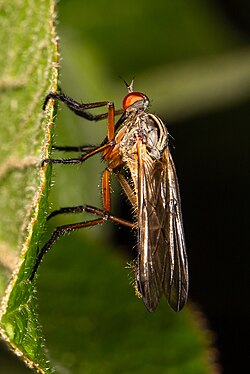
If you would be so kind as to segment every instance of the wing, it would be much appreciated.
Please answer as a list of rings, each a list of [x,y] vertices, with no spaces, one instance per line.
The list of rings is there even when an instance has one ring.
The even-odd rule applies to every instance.
[[[149,311],[153,311],[157,306],[163,291],[166,296],[170,305],[174,310],[179,311],[185,304],[187,297],[188,282],[187,261],[181,214],[179,192],[175,169],[171,156],[167,148],[164,152],[162,159],[158,161],[152,160],[146,149],[145,145],[138,143],[138,179],[137,188],[138,198],[138,267],[137,280],[138,288],[142,296],[144,303]]]
[[[167,218],[164,232],[166,236],[167,242],[166,262],[165,265],[166,270],[164,275],[163,286],[163,290],[171,307],[176,311],[180,311],[187,301],[189,281],[188,278],[188,265],[182,217],[181,208],[181,203],[178,182],[174,163],[168,148],[164,151],[163,158],[163,166],[164,164],[166,179],[165,177],[166,184],[161,186],[164,194],[167,207]]]

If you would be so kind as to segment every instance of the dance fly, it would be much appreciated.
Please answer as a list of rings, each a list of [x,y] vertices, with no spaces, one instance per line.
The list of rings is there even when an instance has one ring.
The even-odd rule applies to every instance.
[[[131,228],[137,231],[137,250],[136,283],[137,291],[142,298],[146,307],[150,312],[154,311],[159,303],[161,296],[165,295],[171,308],[176,311],[180,311],[186,303],[188,294],[188,265],[182,218],[179,188],[174,163],[169,148],[169,133],[163,121],[157,116],[148,112],[149,98],[143,93],[133,91],[133,80],[130,85],[126,84],[128,92],[123,101],[123,109],[115,111],[113,102],[105,101],[86,104],[78,102],[68,97],[61,90],[57,93],[48,93],[44,103],[43,110],[50,99],[61,101],[77,115],[91,121],[96,121],[107,118],[107,135],[101,144],[97,146],[63,147],[53,147],[63,151],[81,152],[81,156],[77,158],[53,159],[45,159],[42,164],[80,164],[96,154],[102,152],[102,159],[108,163],[102,175],[102,194],[103,208],[101,209],[88,205],[82,205],[62,208],[51,213],[48,219],[60,214],[87,212],[97,217],[87,221],[82,221],[57,227],[48,241],[41,249],[38,255],[29,279],[32,280],[44,255],[61,235],[86,227],[97,225],[109,220]],[[111,205],[110,174],[115,174],[134,210],[134,223],[112,215]],[[93,115],[87,110],[107,106],[107,113]],[[115,115],[121,116],[115,124]]]

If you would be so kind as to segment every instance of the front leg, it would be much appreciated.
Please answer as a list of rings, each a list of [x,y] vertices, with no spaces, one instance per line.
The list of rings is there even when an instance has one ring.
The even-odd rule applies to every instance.
[[[43,108],[44,111],[46,107],[49,100],[51,99],[55,100],[59,100],[66,104],[68,108],[72,111],[77,115],[82,117],[90,121],[98,121],[108,117],[108,112],[100,114],[94,115],[86,111],[86,110],[106,106],[111,107],[115,105],[112,102],[106,101],[91,103],[80,103],[77,101],[67,96],[61,91],[59,91],[59,93],[52,92],[47,95],[44,101]],[[119,109],[114,112],[115,115],[123,114],[124,110],[123,109]]]

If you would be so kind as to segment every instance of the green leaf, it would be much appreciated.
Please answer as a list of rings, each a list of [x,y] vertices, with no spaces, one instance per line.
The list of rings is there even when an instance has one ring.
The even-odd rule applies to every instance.
[[[57,39],[54,26],[55,13],[54,6],[54,1],[45,0],[38,2],[21,1],[1,2],[0,7],[1,40],[0,67],[0,89],[1,97],[0,106],[1,118],[0,209],[1,220],[0,235],[0,257],[1,267],[0,290],[2,298],[0,318],[0,330],[2,338],[9,344],[10,348],[30,366],[37,369],[41,373],[50,371],[44,347],[44,343],[37,319],[36,306],[37,302],[34,296],[34,287],[27,279],[33,266],[46,218],[47,204],[47,194],[50,184],[50,172],[49,167],[41,171],[41,160],[48,156],[50,145],[51,131],[54,115],[54,108],[50,106],[44,117],[42,110],[42,104],[45,96],[48,91],[57,89],[58,69],[58,62]]]

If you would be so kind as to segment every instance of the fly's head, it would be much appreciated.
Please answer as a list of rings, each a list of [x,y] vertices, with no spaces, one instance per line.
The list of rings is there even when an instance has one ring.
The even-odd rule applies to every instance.
[[[125,111],[129,114],[132,112],[136,113],[144,111],[148,110],[147,109],[149,104],[149,100],[147,96],[145,94],[138,92],[133,91],[133,85],[134,81],[133,79],[130,85],[129,85],[125,82],[126,85],[128,90],[128,94],[125,97],[123,101],[123,107]]]
[[[125,111],[129,113],[132,112],[143,112],[147,110],[149,104],[149,100],[148,98],[145,94],[138,92],[132,92],[125,96],[124,100],[123,101],[123,107]]]

